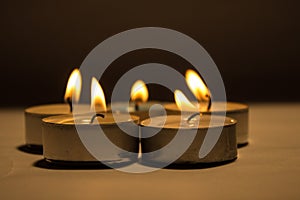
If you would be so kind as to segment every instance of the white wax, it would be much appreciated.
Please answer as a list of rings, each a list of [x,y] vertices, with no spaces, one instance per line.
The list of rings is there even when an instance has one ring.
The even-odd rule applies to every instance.
[[[248,111],[249,109],[247,105],[235,102],[213,102],[210,110],[208,112],[207,109],[207,104],[205,103],[201,103],[200,106],[200,112],[204,114],[213,114],[211,113],[218,115],[222,114],[222,112],[226,111],[226,116],[230,117],[237,120],[236,130],[237,134],[237,143],[241,145],[248,143],[248,136],[249,132],[248,123],[249,114]],[[165,104],[165,108],[168,114],[180,114],[180,110],[175,103]],[[189,113],[192,111],[188,110],[184,110],[181,112],[185,113]]]
[[[210,115],[206,115],[196,116],[190,120],[188,122],[188,118],[192,115],[187,115],[186,113],[183,117],[184,122],[181,122],[181,116],[179,115],[170,115],[165,118],[165,116],[158,116],[150,119],[143,120],[140,124],[143,126],[149,126],[157,128],[172,129],[176,129],[176,130],[180,128],[183,129],[206,129],[216,127],[221,127],[228,126],[232,125],[236,123],[236,120],[226,117],[225,118],[221,117],[216,117],[211,122],[211,117]]]
[[[138,152],[139,145],[138,130],[139,129],[137,125],[139,119],[137,116],[131,115],[131,119],[126,115],[118,114],[113,117],[112,113],[105,113],[105,118],[99,117],[95,118],[94,122],[90,124],[93,114],[76,115],[75,119],[72,115],[64,115],[48,117],[43,119],[43,154],[46,159],[57,161],[78,161],[82,162],[91,161],[97,161],[88,151],[80,139],[77,132],[76,126],[84,127],[84,130],[87,134],[92,133],[97,133],[99,124],[107,137],[113,143],[120,148],[130,152]],[[123,132],[117,125],[117,123],[122,123],[135,137],[129,135]]]

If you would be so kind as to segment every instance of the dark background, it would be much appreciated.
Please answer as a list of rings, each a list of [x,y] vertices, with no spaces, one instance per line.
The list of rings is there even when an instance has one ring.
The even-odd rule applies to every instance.
[[[67,80],[72,69],[79,66],[87,54],[100,42],[115,34],[128,29],[147,26],[153,26],[169,28],[182,32],[197,40],[209,53],[217,65],[223,78],[229,100],[253,102],[254,101],[300,101],[299,84],[299,34],[299,1],[262,1],[258,0],[246,1],[221,1],[217,2],[205,1],[76,1],[30,1],[13,1],[1,2],[1,32],[1,69],[0,74],[1,80],[0,87],[1,93],[0,106],[27,106],[37,104],[62,101]],[[126,54],[114,62],[101,80],[105,93],[109,96],[114,83],[122,74],[132,67],[146,62],[158,62],[169,65],[184,73],[189,66],[187,62],[172,54],[158,50],[142,50]],[[151,98],[163,100],[172,100],[172,94],[156,86],[150,86]]]

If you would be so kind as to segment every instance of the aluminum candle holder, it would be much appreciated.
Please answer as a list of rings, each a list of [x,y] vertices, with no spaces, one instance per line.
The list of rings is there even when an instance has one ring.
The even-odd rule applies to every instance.
[[[180,115],[168,115],[165,123],[163,123],[163,116],[156,117],[142,121],[141,124],[141,135],[144,136],[154,131],[155,132],[159,131],[157,134],[151,137],[141,139],[142,152],[145,153],[152,152],[161,149],[169,143],[175,136],[179,128],[183,130],[187,134],[192,134],[193,131],[196,131],[196,135],[193,141],[185,152],[175,161],[171,164],[189,164],[214,163],[235,160],[237,157],[236,132],[236,120],[226,117],[224,122],[222,122],[223,117],[214,116],[215,121],[210,126],[211,115],[206,115],[200,116],[201,119],[199,123],[195,125],[188,123],[180,123],[181,117]],[[219,127],[223,127],[220,137],[216,144],[208,155],[203,158],[199,158],[199,154],[200,148],[209,129],[214,129]],[[156,163],[163,163],[168,162],[168,158],[163,151],[158,154],[149,155],[143,154],[142,159],[147,162]],[[190,115],[186,115],[186,119],[188,119]],[[175,155],[178,152],[174,152]]]
[[[45,118],[43,120],[43,133],[44,157],[47,161],[54,162],[99,162],[91,155],[83,144],[78,135],[75,125],[74,119],[72,115],[61,115]],[[131,123],[138,124],[139,118],[136,116],[131,115],[129,120],[126,115],[119,114],[116,120],[113,117],[112,113],[106,113],[104,118],[99,117],[94,120],[92,119],[91,115],[80,115],[77,121],[76,117],[76,126],[80,126],[84,128],[86,132],[97,133],[100,124],[104,133],[111,142],[118,147],[129,152],[133,152],[138,153],[139,147],[139,130],[138,126]],[[129,135],[121,130],[117,125],[117,123],[122,123],[122,126],[126,126],[126,129],[130,130],[132,135],[135,135],[136,137]],[[133,160],[138,158],[136,157],[126,157],[126,154],[123,158],[127,160]],[[119,162],[120,158],[108,158],[112,162],[116,159],[116,162]]]

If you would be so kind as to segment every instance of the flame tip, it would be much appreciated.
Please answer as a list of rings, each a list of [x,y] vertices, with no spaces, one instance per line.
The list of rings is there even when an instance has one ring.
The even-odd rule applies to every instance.
[[[105,96],[102,88],[98,80],[94,77],[92,77],[91,84],[91,110],[96,110],[96,106],[99,105],[100,105],[106,113],[107,110]]]
[[[75,68],[70,75],[68,81],[66,89],[64,98],[66,102],[69,99],[73,99],[77,102],[78,102],[80,97],[81,87],[82,81],[81,74],[78,68]]]
[[[134,101],[139,101],[146,102],[148,99],[149,95],[148,90],[145,83],[141,80],[137,80],[133,85],[131,89],[131,99]]]
[[[185,77],[186,75],[186,81],[188,85],[188,86],[194,95],[199,101],[202,99],[207,99],[207,95],[210,93],[206,85],[200,76],[197,72],[191,69],[188,69],[186,72]]]
[[[181,90],[176,89],[174,92],[174,96],[177,107],[182,111],[184,110],[185,111],[197,111],[198,109],[197,110],[198,105],[196,106],[191,103]]]

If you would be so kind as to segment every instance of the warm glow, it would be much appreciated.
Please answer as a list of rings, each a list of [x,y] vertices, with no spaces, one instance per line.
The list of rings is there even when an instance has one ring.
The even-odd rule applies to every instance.
[[[137,81],[136,81],[133,85],[131,89],[131,100],[137,102],[146,102],[148,99],[148,90],[144,82],[140,80],[139,80]]]
[[[207,100],[207,99],[210,94],[209,90],[208,89],[203,81],[199,75],[194,71],[190,69],[186,71],[186,81],[188,85],[188,86],[194,95],[199,101],[203,100]]]
[[[72,101],[78,102],[80,97],[81,87],[82,80],[81,77],[80,71],[78,69],[74,69],[69,78],[66,89],[64,99],[66,101]]]
[[[91,86],[91,108],[92,110],[96,110],[97,107],[102,108],[105,113],[107,109],[106,106],[105,96],[102,88],[99,83],[97,79],[93,77],[92,79]]]
[[[175,101],[178,108],[182,111],[190,111],[197,112],[199,110],[196,106],[192,104],[182,92],[183,91],[178,90],[175,90],[174,95]]]

